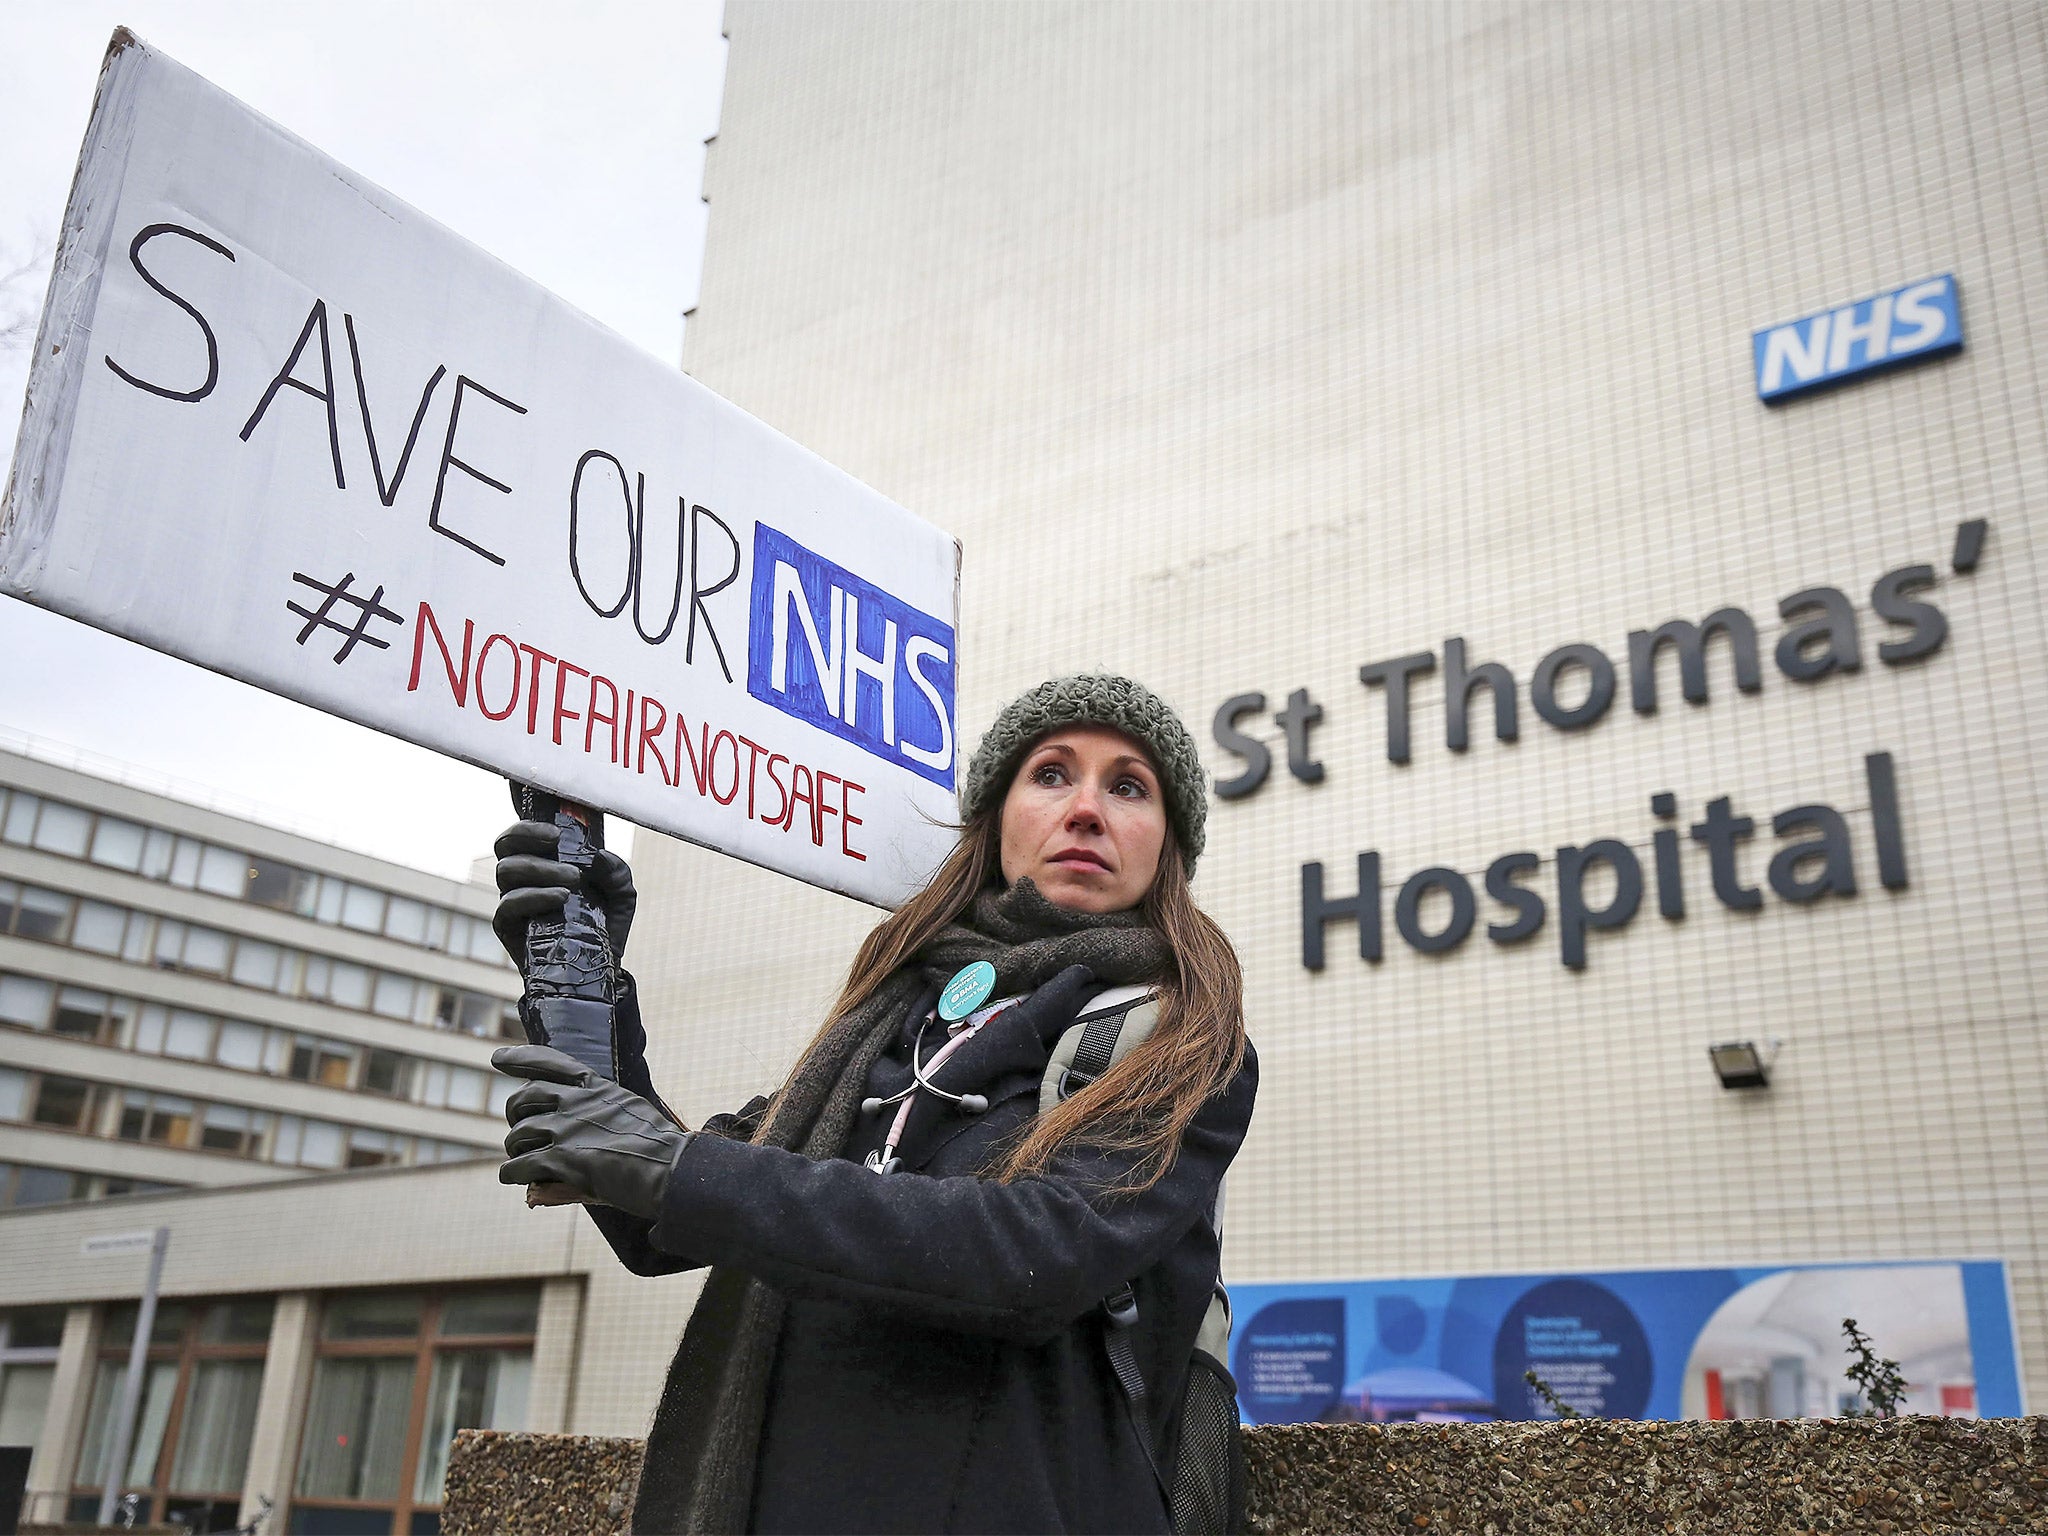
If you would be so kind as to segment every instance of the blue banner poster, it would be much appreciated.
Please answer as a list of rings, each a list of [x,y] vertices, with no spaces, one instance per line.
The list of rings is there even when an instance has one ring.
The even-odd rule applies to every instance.
[[[2005,1264],[1996,1260],[1920,1260],[1236,1286],[1232,1360],[1242,1417],[1249,1423],[1537,1420],[1558,1415],[1526,1376],[1531,1371],[1564,1403],[1587,1415],[1639,1419],[1718,1419],[1836,1415],[1859,1406],[1842,1324],[1853,1317],[1878,1354],[1898,1362],[1908,1383],[1903,1411],[1974,1417],[2014,1417],[2024,1413]]]

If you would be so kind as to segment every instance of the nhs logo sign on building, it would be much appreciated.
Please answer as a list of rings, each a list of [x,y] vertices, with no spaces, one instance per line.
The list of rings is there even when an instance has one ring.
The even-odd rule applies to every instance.
[[[1952,273],[1916,281],[1879,295],[1755,332],[1752,340],[1759,398],[1770,404],[1878,371],[1954,353],[1964,344],[1955,282]]]
[[[756,524],[750,608],[748,690],[755,698],[948,789],[955,788],[955,638],[952,626],[908,604],[763,523]]]

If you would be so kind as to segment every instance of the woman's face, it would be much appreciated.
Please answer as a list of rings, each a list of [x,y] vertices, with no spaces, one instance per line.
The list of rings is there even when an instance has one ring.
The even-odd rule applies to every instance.
[[[1165,840],[1167,820],[1159,776],[1141,745],[1121,732],[1102,726],[1075,726],[1056,731],[1036,743],[1021,762],[1001,808],[1001,871],[1007,884],[1028,876],[1052,903],[1071,910],[1104,913],[1134,908],[1153,884]]]

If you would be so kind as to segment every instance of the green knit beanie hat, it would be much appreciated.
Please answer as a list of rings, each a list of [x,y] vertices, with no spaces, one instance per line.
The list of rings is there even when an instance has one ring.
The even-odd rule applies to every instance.
[[[1194,740],[1174,710],[1150,690],[1124,676],[1074,675],[1048,680],[1013,700],[986,731],[968,766],[961,801],[962,816],[970,820],[1001,800],[1013,777],[1016,765],[1033,744],[1057,728],[1080,724],[1102,725],[1121,731],[1143,744],[1160,773],[1165,802],[1185,867],[1191,875],[1205,843],[1206,781]]]

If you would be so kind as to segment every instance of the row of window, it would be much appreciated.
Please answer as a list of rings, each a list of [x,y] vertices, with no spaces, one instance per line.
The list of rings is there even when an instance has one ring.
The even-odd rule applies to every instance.
[[[82,860],[177,886],[250,902],[320,922],[354,929],[492,964],[509,964],[487,921],[468,914],[267,858],[184,836],[15,789],[0,789],[0,840]]]
[[[130,1051],[218,1065],[445,1108],[496,1114],[513,1084],[497,1074],[375,1047],[362,1047],[319,1036],[0,971],[0,1022]]]
[[[449,1446],[460,1428],[524,1429],[540,1295],[526,1286],[442,1292],[367,1292],[330,1296],[322,1310],[320,1338],[286,1518],[292,1532],[366,1531],[428,1533],[437,1530]],[[177,1523],[193,1531],[229,1530],[245,1482],[275,1303],[261,1296],[212,1303],[171,1301],[160,1304],[151,1327],[123,1487],[135,1497],[139,1522]],[[42,1436],[63,1323],[62,1309],[38,1308],[0,1315],[0,1444],[34,1444]],[[107,1310],[68,1516],[90,1522],[108,1474],[137,1310],[131,1302]]]
[[[175,1184],[43,1166],[0,1162],[0,1209],[106,1198],[117,1195],[158,1193],[185,1187]],[[21,1443],[0,1436],[0,1445]]]
[[[430,1138],[93,1082],[88,1080],[0,1067],[0,1121],[34,1124],[111,1139],[210,1152],[311,1169],[331,1170],[460,1161],[484,1155],[488,1149]]]
[[[0,879],[0,934],[51,942],[155,968],[190,973],[284,995],[483,1037],[523,1038],[514,1002],[119,906]]]

